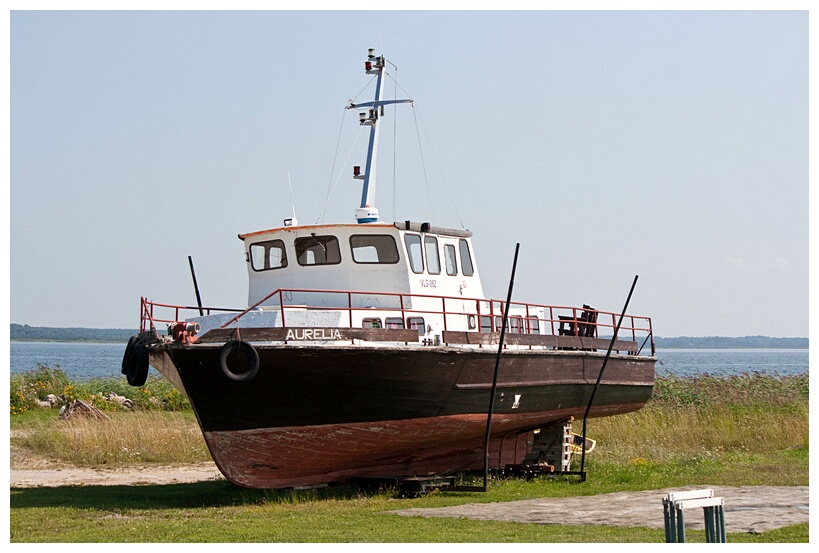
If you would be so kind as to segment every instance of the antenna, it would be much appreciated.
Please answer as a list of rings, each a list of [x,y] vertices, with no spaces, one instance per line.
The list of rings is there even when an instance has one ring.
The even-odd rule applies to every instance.
[[[363,174],[360,166],[353,166],[353,178],[363,180],[363,186],[360,207],[355,213],[355,218],[358,223],[368,223],[377,222],[379,218],[378,210],[374,207],[376,182],[376,156],[379,132],[379,119],[384,116],[384,106],[399,103],[412,103],[411,99],[382,100],[382,95],[384,84],[383,78],[387,61],[384,56],[375,56],[375,49],[369,49],[367,59],[364,64],[366,74],[376,76],[375,96],[373,101],[358,104],[350,103],[346,109],[366,109],[359,112],[359,125],[371,127],[366,165]]]
[[[295,207],[290,173],[288,170],[288,182],[291,200],[292,215],[292,219],[284,219],[284,226],[297,226],[298,224],[296,217],[295,211]]]

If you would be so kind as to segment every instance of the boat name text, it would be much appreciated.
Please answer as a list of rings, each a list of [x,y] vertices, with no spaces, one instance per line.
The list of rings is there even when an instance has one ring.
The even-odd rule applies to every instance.
[[[285,340],[340,340],[342,339],[340,331],[337,329],[313,328],[294,328],[292,329],[288,329]]]

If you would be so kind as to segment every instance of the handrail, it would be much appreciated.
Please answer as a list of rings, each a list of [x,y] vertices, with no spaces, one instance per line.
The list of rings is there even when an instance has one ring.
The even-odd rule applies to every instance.
[[[383,311],[400,312],[404,322],[409,313],[439,315],[443,317],[443,330],[448,330],[449,318],[456,316],[476,316],[476,331],[499,332],[499,318],[505,314],[507,302],[494,299],[388,292],[377,292],[342,290],[324,290],[289,288],[275,290],[245,309],[212,307],[202,307],[203,311],[209,315],[217,312],[238,314],[220,327],[224,328],[239,321],[243,317],[272,298],[278,296],[277,308],[281,310],[283,327],[286,311],[294,309],[315,309],[348,311],[349,325],[353,327],[353,312],[372,310],[371,306],[359,307],[352,305],[357,297],[396,298],[395,307],[379,307]],[[517,302],[509,302],[509,320],[520,321],[519,333],[531,333],[537,321],[537,334],[559,335],[561,323],[569,323],[576,331],[582,325],[593,330],[593,337],[606,337],[606,329],[613,333],[619,314],[585,307],[551,305]],[[199,306],[184,306],[150,301],[143,297],[141,301],[140,330],[155,329],[156,323],[180,323],[180,311],[194,311],[198,314]],[[638,335],[650,340],[651,356],[655,354],[654,339],[651,318],[626,314],[620,330],[631,333],[632,341],[637,342]],[[342,295],[346,298],[337,305],[288,304],[285,296],[292,294]],[[474,312],[461,309],[454,311],[448,311],[447,301],[474,302]],[[154,307],[173,310],[173,318],[156,318]],[[440,300],[440,307],[417,304],[424,301]],[[583,312],[594,312],[597,317],[592,321],[583,318]],[[543,317],[537,316],[532,310],[543,310]],[[407,300],[415,301],[409,309]]]
[[[150,329],[154,331],[156,327],[155,323],[176,323],[181,321],[178,313],[182,310],[199,310],[199,306],[186,306],[149,301],[146,297],[141,297],[140,302],[141,307],[140,324],[140,331],[144,332]],[[175,317],[171,319],[160,319],[154,317],[154,307],[174,309]],[[213,312],[239,312],[243,310],[235,308],[211,307],[202,306],[202,310],[209,316]]]

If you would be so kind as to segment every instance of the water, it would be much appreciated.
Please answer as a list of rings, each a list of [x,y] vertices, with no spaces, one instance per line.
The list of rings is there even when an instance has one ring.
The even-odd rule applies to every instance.
[[[71,380],[86,380],[102,377],[125,377],[121,373],[122,360],[126,345],[125,343],[90,343],[68,342],[32,342],[10,341],[10,373],[18,373],[37,368],[39,363],[54,368],[58,365]]]
[[[805,349],[667,349],[656,351],[659,362],[656,366],[656,374],[661,375],[688,376],[707,373],[714,375],[734,375],[754,372],[783,375],[807,373],[809,369],[809,350]]]
[[[808,373],[809,360],[808,350],[778,349],[757,349],[735,350],[711,349],[664,349],[657,352],[659,362],[656,367],[658,375],[688,376],[707,373],[717,375],[727,375],[757,372],[782,375]],[[126,343],[75,343],[53,342],[26,342],[10,341],[10,370],[13,374],[37,368],[38,363],[54,367],[58,365],[71,380],[85,380],[101,377],[124,377],[120,371]],[[151,374],[157,374],[152,368]]]

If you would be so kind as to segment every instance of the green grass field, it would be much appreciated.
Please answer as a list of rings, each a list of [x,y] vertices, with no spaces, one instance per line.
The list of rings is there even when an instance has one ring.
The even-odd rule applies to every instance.
[[[487,493],[434,493],[418,498],[401,498],[393,489],[365,490],[349,485],[310,491],[243,490],[223,481],[157,486],[84,486],[10,490],[10,542],[251,542],[348,543],[359,542],[422,543],[547,542],[664,542],[662,529],[543,525],[521,523],[403,517],[387,514],[390,510],[536,498],[560,497],[692,485],[809,485],[808,375],[781,377],[752,374],[737,377],[658,378],[653,397],[646,407],[636,413],[588,421],[589,436],[597,441],[597,447],[587,458],[588,479],[582,483],[575,477],[544,477],[528,480],[493,477]],[[41,380],[56,380],[54,389],[69,386],[73,396],[91,399],[111,383],[70,384],[43,372],[12,381],[12,445],[68,465],[121,467],[197,462],[209,458],[193,415],[161,381],[149,383],[148,390],[119,388],[117,393],[147,396],[135,399],[136,411],[103,404],[111,421],[58,421],[54,410],[26,407],[26,393],[42,394]],[[729,533],[728,542],[809,542],[807,523],[757,535]],[[690,531],[687,540],[705,542],[703,532]]]

